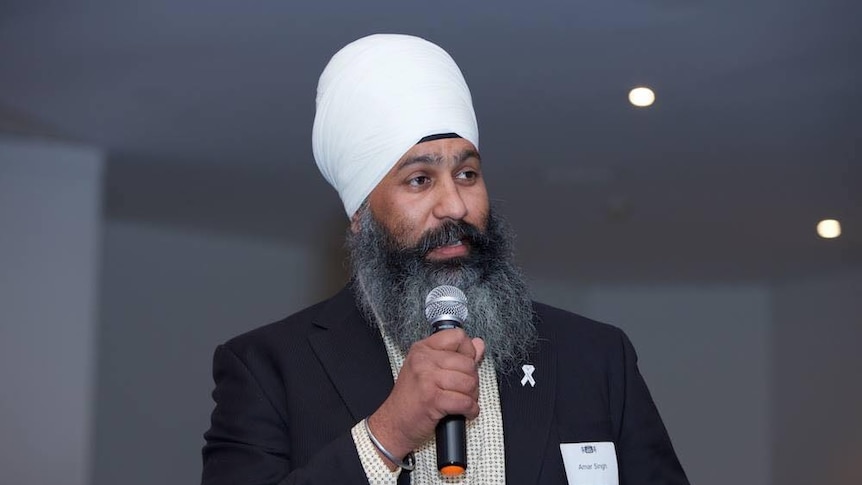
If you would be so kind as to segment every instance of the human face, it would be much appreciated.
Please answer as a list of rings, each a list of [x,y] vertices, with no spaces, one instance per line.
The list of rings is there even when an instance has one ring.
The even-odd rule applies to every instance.
[[[462,221],[484,231],[487,225],[489,201],[482,173],[479,153],[471,142],[461,138],[447,138],[420,143],[412,147],[395,165],[369,195],[368,208],[377,221],[390,233],[402,248],[411,247],[416,244],[424,233],[437,228],[447,221]],[[453,241],[448,244],[432,249],[425,257],[430,260],[444,260],[468,255],[471,249],[466,241]]]

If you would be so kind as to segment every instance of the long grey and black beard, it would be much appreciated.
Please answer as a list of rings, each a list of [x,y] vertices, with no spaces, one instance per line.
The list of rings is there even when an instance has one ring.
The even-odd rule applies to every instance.
[[[533,310],[524,278],[514,262],[512,233],[502,219],[491,211],[485,233],[465,222],[450,222],[425,234],[414,247],[405,248],[377,223],[366,206],[360,209],[358,232],[348,231],[347,243],[358,305],[370,322],[378,322],[406,353],[412,344],[429,336],[430,328],[424,314],[424,301],[429,291],[439,285],[453,285],[464,291],[467,297],[469,316],[464,328],[470,336],[484,338],[487,356],[493,359],[498,371],[505,373],[524,361],[536,340]],[[469,256],[441,261],[430,261],[425,258],[431,250],[457,240],[463,240],[470,247]]]

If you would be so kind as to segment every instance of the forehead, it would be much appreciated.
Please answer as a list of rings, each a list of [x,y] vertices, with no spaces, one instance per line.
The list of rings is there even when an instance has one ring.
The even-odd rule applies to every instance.
[[[471,158],[480,159],[478,151],[474,145],[468,140],[461,138],[447,138],[428,141],[419,143],[415,145],[403,155],[393,167],[390,173],[393,173],[405,167],[416,163],[437,164],[442,164],[459,163]]]

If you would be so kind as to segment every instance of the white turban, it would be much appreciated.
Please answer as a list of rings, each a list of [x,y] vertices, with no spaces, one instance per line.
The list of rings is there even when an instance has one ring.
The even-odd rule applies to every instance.
[[[319,79],[312,139],[314,156],[319,169],[325,178],[338,192],[348,216],[352,217],[362,203],[400,158],[414,145],[426,136],[453,133],[471,142],[478,149],[478,127],[468,87],[456,63],[442,48],[421,38],[406,35],[374,34],[357,40],[344,47],[332,57]]]

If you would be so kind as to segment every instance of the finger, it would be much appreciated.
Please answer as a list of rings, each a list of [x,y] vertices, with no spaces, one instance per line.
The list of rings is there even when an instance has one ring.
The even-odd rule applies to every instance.
[[[486,347],[483,339],[477,337],[472,339],[472,343],[475,350],[475,354],[474,361],[478,367],[479,363],[480,364],[484,357]]]
[[[474,350],[469,343],[470,340],[466,333],[463,329],[457,328],[442,331],[435,333],[423,340],[428,346],[436,350],[443,350],[455,352],[467,352],[472,359]]]
[[[459,345],[457,352],[471,359],[471,360],[475,360],[476,356],[476,348],[473,343],[469,337],[465,332],[463,339],[460,340]]]
[[[468,419],[475,419],[479,413],[478,399],[464,394],[450,391],[440,391],[435,401],[435,407],[439,412],[439,419],[446,415],[463,415]]]
[[[457,347],[452,350],[467,357],[473,360],[476,358],[476,348],[469,336],[461,329],[457,329],[457,332],[453,332],[452,339],[451,341],[447,341],[446,344],[453,346],[457,344]]]
[[[454,371],[473,376],[478,376],[477,371],[476,363],[474,359],[463,354],[449,351],[432,351],[427,354],[428,359],[428,363],[433,363],[434,368],[446,371]]]
[[[437,374],[436,381],[437,387],[442,390],[457,392],[471,396],[478,399],[479,381],[478,375],[474,372],[470,374],[460,372],[448,371],[442,371]]]

